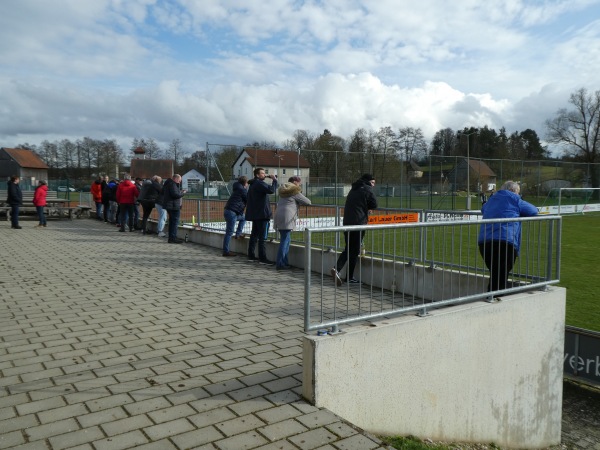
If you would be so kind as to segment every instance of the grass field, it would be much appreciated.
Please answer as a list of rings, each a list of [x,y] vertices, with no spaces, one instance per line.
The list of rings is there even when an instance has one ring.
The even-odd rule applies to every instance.
[[[600,214],[588,214],[584,215],[577,215],[563,216],[562,245],[560,286],[567,288],[567,304],[566,321],[567,325],[600,331],[600,238]]]

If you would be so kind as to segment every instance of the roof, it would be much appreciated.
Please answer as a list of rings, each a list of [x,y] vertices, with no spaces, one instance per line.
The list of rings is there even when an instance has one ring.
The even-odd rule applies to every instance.
[[[485,162],[479,160],[469,159],[469,166],[471,170],[473,170],[481,176],[490,177],[495,177],[496,175],[491,169]]]
[[[238,156],[234,165],[241,164],[244,160],[240,161],[240,157],[245,153],[248,155],[245,159],[254,167],[271,167],[294,168],[298,167],[305,168],[310,168],[310,164],[302,155],[295,151],[259,149],[251,147],[249,148],[244,148]]]
[[[140,177],[138,178],[148,179],[155,175],[162,177],[163,179],[172,177],[174,169],[174,160],[148,159],[132,159],[131,164],[130,173],[133,178]]]
[[[9,156],[12,159],[22,168],[39,169],[48,169],[49,167],[44,163],[40,157],[31,150],[25,149],[6,148],[2,148]]]

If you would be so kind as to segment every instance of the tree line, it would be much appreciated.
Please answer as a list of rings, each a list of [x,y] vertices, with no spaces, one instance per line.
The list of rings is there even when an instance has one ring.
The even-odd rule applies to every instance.
[[[403,127],[396,129],[386,125],[376,130],[359,128],[346,138],[336,135],[328,130],[319,133],[297,129],[290,138],[279,144],[267,141],[246,143],[246,147],[275,148],[301,152],[311,165],[311,175],[316,177],[331,176],[340,160],[334,154],[348,154],[355,163],[343,170],[384,174],[391,167],[407,167],[412,162],[422,162],[431,156],[448,157],[468,156],[472,158],[526,160],[542,160],[550,157],[548,146],[543,145],[536,131],[531,129],[509,133],[504,127],[496,130],[486,125],[482,127],[466,127],[461,130],[439,129],[428,143],[421,128]],[[73,178],[89,178],[95,175],[119,172],[115,168],[127,163],[136,148],[143,148],[147,159],[174,159],[176,170],[183,173],[193,168],[203,172],[213,166],[219,168],[224,178],[232,176],[231,167],[240,150],[239,146],[221,146],[214,153],[206,150],[187,151],[179,139],[173,139],[164,149],[152,138],[133,138],[128,154],[113,140],[85,137],[74,141],[66,139],[50,142],[46,140],[37,145],[21,144],[16,147],[33,149],[50,168],[50,176]],[[562,108],[550,119],[546,121],[546,142],[560,149],[564,160],[589,163],[600,163],[600,91],[590,92],[583,87],[570,95],[570,108]],[[593,174],[592,186],[599,186],[600,176]]]

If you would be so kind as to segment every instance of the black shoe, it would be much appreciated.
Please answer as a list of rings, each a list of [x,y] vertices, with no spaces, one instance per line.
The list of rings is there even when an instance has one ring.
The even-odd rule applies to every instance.
[[[184,241],[178,239],[174,240],[169,239],[168,242],[168,243],[175,244],[180,244]]]
[[[267,259],[260,259],[259,262],[259,264],[265,265],[272,266],[275,264],[274,262]]]
[[[258,262],[258,259],[257,258],[253,256],[249,256],[248,259],[249,262]]]
[[[350,278],[352,279],[346,281],[350,284],[362,284],[361,281],[358,280],[354,278]]]
[[[227,257],[231,257],[236,256],[236,253],[230,251],[225,253],[223,253],[222,256]]]
[[[125,229],[121,228],[117,231],[121,232],[125,232]]]
[[[292,267],[288,265],[284,265],[286,266],[277,266],[275,270],[282,271],[292,270]]]
[[[22,227],[18,225],[16,226],[11,226],[12,229],[22,229]]]

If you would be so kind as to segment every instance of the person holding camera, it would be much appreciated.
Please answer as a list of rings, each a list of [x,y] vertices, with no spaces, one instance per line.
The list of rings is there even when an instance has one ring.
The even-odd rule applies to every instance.
[[[278,186],[277,175],[267,175],[273,181],[270,185],[264,181],[267,176],[264,168],[256,168],[254,171],[254,179],[249,182],[250,186],[248,189],[246,209],[246,220],[252,221],[252,229],[248,249],[248,260],[253,261],[257,260],[260,264],[271,265],[275,264],[267,259],[265,242],[267,231],[267,227],[272,216],[269,198],[269,195],[276,192]],[[258,257],[256,259],[255,250],[258,241]]]

